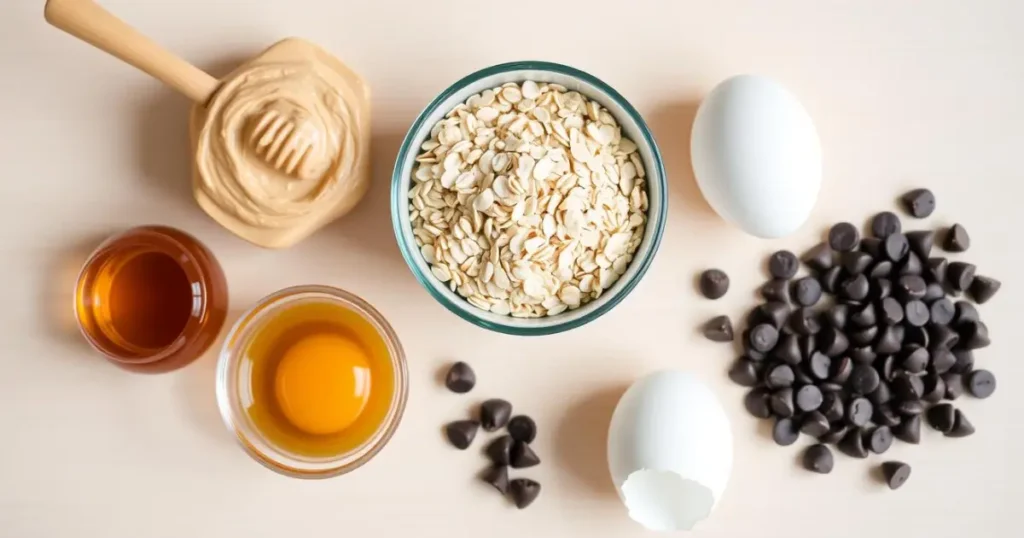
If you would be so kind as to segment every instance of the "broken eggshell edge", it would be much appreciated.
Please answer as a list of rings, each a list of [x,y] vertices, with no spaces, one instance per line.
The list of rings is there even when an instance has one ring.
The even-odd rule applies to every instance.
[[[631,518],[649,530],[665,531],[688,530],[709,515],[724,491],[731,471],[733,449],[731,432],[726,414],[712,391],[692,374],[671,369],[651,374],[635,382],[622,396],[612,416],[608,436],[608,461],[612,480]]]

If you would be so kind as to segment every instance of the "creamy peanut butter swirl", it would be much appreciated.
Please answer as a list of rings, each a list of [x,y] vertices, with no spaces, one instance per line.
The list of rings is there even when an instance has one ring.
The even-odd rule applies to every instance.
[[[221,209],[249,225],[261,228],[283,228],[308,215],[328,211],[355,186],[349,181],[361,153],[358,138],[359,112],[349,106],[349,96],[343,94],[347,89],[332,85],[316,63],[295,62],[258,64],[238,74],[220,88],[208,108],[208,120],[199,134],[196,156],[201,188]]]

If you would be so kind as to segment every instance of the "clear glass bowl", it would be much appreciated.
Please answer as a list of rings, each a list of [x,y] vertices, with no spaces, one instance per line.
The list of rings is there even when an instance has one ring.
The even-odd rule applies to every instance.
[[[391,195],[391,211],[394,230],[403,257],[420,284],[441,304],[460,317],[483,328],[502,333],[527,336],[553,334],[577,328],[598,318],[619,304],[635,287],[647,271],[658,249],[664,230],[667,212],[667,193],[666,176],[661,155],[650,129],[635,108],[621,95],[605,83],[588,73],[560,64],[536,61],[525,61],[497,65],[480,70],[456,82],[431,101],[416,119],[402,143],[393,172]],[[415,243],[408,211],[412,171],[422,143],[428,138],[431,127],[453,108],[475,94],[508,82],[521,82],[526,80],[560,84],[597,102],[608,110],[619,123],[625,136],[631,139],[637,146],[647,172],[648,220],[643,240],[627,270],[614,285],[598,298],[576,309],[540,319],[523,319],[495,314],[475,307],[434,277]]]
[[[226,337],[218,362],[216,388],[218,405],[224,423],[244,449],[252,458],[269,469],[288,476],[307,479],[326,478],[342,475],[360,467],[374,457],[388,442],[397,428],[405,408],[408,392],[408,377],[405,354],[396,334],[390,325],[377,310],[360,298],[343,290],[326,286],[299,286],[281,290],[262,299],[239,319]],[[310,457],[294,453],[272,443],[252,424],[243,406],[242,394],[247,388],[248,379],[242,355],[265,321],[286,307],[304,302],[326,302],[341,306],[357,314],[374,327],[387,346],[394,375],[394,390],[387,413],[374,434],[364,443],[348,452],[320,458]]]

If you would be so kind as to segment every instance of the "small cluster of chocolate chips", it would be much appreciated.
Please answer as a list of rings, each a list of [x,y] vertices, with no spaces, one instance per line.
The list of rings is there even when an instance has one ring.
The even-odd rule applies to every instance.
[[[829,473],[834,465],[830,443],[849,456],[866,459],[869,452],[884,453],[896,439],[918,444],[922,419],[948,437],[965,437],[976,431],[963,412],[943,400],[955,400],[965,391],[978,398],[990,397],[997,386],[992,372],[974,368],[974,350],[990,345],[988,330],[973,303],[959,297],[963,293],[977,304],[987,303],[1000,288],[999,280],[977,274],[975,265],[932,255],[937,233],[931,230],[903,232],[900,218],[892,212],[881,212],[870,221],[870,237],[861,238],[858,227],[844,221],[831,227],[827,239],[801,257],[813,275],[795,279],[801,262],[791,251],[776,251],[767,261],[772,279],[759,290],[766,302],[749,312],[742,338],[744,353],[729,369],[730,379],[752,389],[745,398],[745,408],[757,418],[774,418],[773,439],[782,446],[793,444],[802,432],[820,440],[804,452],[803,465],[812,472]],[[929,216],[936,206],[933,193],[919,188],[901,198],[908,213],[920,219]],[[700,277],[700,289],[707,298],[720,298],[728,290],[728,277],[719,270],[708,270]],[[946,230],[940,247],[949,252],[967,252],[971,241],[965,228],[958,224]],[[735,332],[727,315],[708,320],[703,333],[713,341],[733,341]],[[909,464],[888,461],[881,468],[892,490],[900,486],[910,474]]]
[[[507,433],[492,440],[485,448],[485,452],[492,465],[482,476],[483,480],[495,488],[503,495],[508,495],[519,509],[527,508],[539,495],[541,487],[538,482],[525,478],[509,479],[509,468],[518,469],[533,467],[541,462],[530,446],[537,434],[535,421],[527,415],[512,416],[512,405],[507,401],[500,399],[488,399],[481,404],[479,410],[479,420],[457,420],[446,425],[445,432],[448,441],[455,447],[461,450],[469,448],[481,428],[487,432],[495,432],[505,427]],[[462,394],[468,392],[475,386],[476,376],[470,366],[463,362],[456,362],[448,371],[445,381],[447,388],[453,392]]]

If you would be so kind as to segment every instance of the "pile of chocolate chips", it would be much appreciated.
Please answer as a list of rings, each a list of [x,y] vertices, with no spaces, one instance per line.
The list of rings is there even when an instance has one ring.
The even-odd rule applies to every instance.
[[[507,433],[493,439],[485,448],[485,453],[492,465],[482,474],[482,479],[503,494],[509,496],[518,509],[523,509],[533,503],[539,495],[541,487],[539,483],[527,478],[509,479],[509,468],[520,469],[536,466],[541,461],[530,446],[536,437],[537,431],[535,421],[527,415],[512,416],[512,406],[508,401],[500,399],[489,399],[480,404],[478,420],[457,420],[445,425],[445,434],[449,442],[458,449],[465,450],[473,443],[479,429],[489,432],[496,432],[504,428]],[[445,382],[448,389],[460,394],[469,392],[475,386],[476,376],[471,367],[463,362],[456,362],[447,372]]]
[[[820,473],[831,472],[833,460],[830,443],[851,457],[866,458],[869,452],[884,453],[895,440],[919,444],[922,419],[948,437],[965,437],[976,431],[963,412],[950,403],[965,391],[978,399],[992,395],[997,384],[991,371],[975,368],[974,351],[990,344],[987,328],[974,304],[987,303],[1000,288],[1000,281],[977,273],[975,264],[949,260],[932,252],[938,242],[946,252],[967,252],[971,238],[959,223],[946,230],[903,231],[900,218],[892,212],[881,212],[870,221],[870,236],[862,238],[857,227],[844,221],[831,227],[827,241],[812,248],[801,259],[812,275],[796,279],[800,261],[791,251],[774,252],[767,261],[772,279],[759,290],[766,302],[751,310],[741,335],[744,353],[728,370],[735,383],[752,388],[745,398],[745,408],[757,418],[774,419],[773,438],[780,446],[793,444],[802,432],[820,441],[806,450],[803,460],[805,468]],[[933,193],[919,188],[901,197],[908,214],[919,219],[929,216],[936,206]],[[728,286],[728,278],[713,269],[702,275],[700,289],[707,298],[721,298]],[[718,316],[705,324],[704,334],[713,341],[733,341],[734,329],[727,316]],[[891,488],[899,487],[909,475],[909,464],[887,461],[882,470]]]

